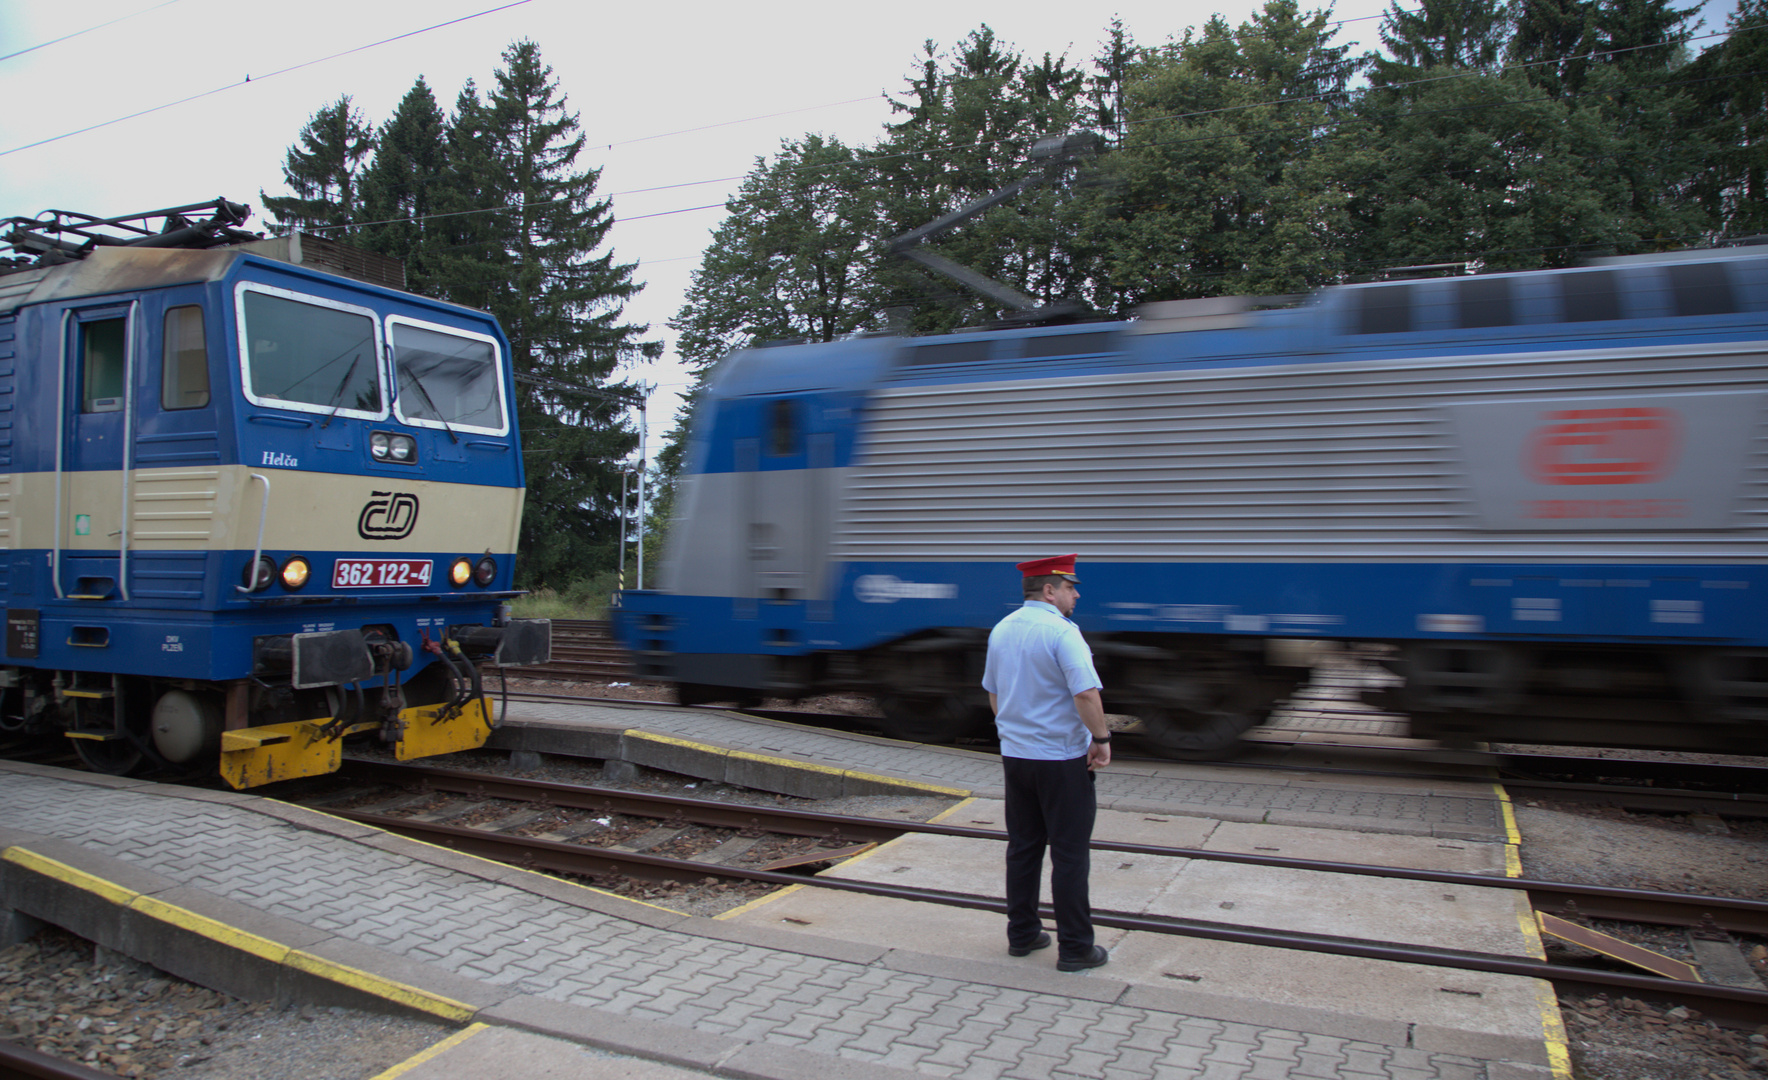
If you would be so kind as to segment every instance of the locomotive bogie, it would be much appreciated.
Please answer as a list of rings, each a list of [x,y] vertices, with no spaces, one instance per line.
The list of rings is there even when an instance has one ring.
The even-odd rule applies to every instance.
[[[1768,388],[1768,255],[1736,249],[1613,260],[1594,268],[1332,287],[1298,305],[1163,305],[1127,322],[971,331],[931,338],[878,337],[748,350],[725,359],[700,400],[657,590],[627,592],[615,620],[643,675],[684,684],[695,697],[802,696],[835,688],[878,695],[891,726],[952,736],[974,731],[978,638],[1018,602],[1014,562],[1042,553],[1080,551],[1082,599],[1076,613],[1102,671],[1107,707],[1141,717],[1155,744],[1184,757],[1225,751],[1309,675],[1285,641],[1327,642],[1383,655],[1390,674],[1368,680],[1368,700],[1406,714],[1421,736],[1768,751],[1768,458],[1761,453]]]

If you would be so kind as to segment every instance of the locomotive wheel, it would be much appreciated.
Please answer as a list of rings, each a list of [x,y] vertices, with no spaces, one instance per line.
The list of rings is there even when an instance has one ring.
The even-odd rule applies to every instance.
[[[94,772],[118,776],[127,775],[142,764],[145,755],[130,741],[123,739],[100,741],[88,739],[70,739],[76,754],[83,763]]]
[[[77,756],[89,768],[98,773],[120,776],[130,774],[144,763],[145,755],[132,736],[101,741],[81,738],[69,739]],[[114,703],[85,699],[75,699],[75,730],[103,731],[112,728]]]
[[[887,737],[905,741],[935,744],[949,744],[962,737],[972,737],[984,734],[993,729],[984,726],[989,723],[986,707],[979,713],[975,706],[956,696],[935,697],[887,694],[878,696],[878,703],[885,716],[877,722],[879,727]]]
[[[1205,711],[1171,708],[1149,708],[1137,711],[1138,718],[1142,720],[1146,738],[1161,755],[1182,760],[1218,760],[1233,756],[1241,747],[1240,736],[1262,720],[1262,711],[1225,709]]]

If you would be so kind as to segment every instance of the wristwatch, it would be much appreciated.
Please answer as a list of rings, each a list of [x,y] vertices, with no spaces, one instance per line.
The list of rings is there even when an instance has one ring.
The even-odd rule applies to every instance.
[[[1109,744],[1111,740],[1109,732],[1106,736],[1102,737],[1095,735],[1091,736],[1092,742],[1096,744]]]

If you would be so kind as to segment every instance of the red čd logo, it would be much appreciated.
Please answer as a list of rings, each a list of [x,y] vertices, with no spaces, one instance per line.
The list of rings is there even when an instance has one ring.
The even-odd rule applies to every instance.
[[[1541,483],[1567,485],[1628,484],[1655,482],[1674,469],[1681,447],[1681,422],[1675,412],[1657,407],[1562,410],[1549,413],[1543,418],[1551,422],[1532,433],[1525,455],[1525,467]]]

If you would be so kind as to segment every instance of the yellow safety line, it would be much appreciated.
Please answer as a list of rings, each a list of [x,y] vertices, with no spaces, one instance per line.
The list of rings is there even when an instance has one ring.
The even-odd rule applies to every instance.
[[[1498,800],[1506,835],[1505,854],[1506,876],[1514,878],[1523,876],[1520,858],[1521,834],[1515,818],[1513,803],[1506,789],[1500,784],[1494,783],[1493,787]]]
[[[289,947],[255,934],[240,930],[208,917],[148,896],[138,896],[129,906],[145,915],[230,947],[278,964],[284,963],[291,951]]]
[[[726,920],[734,918],[775,900],[809,887],[804,885],[792,885],[761,896],[713,917],[718,920]],[[898,837],[845,860],[838,865],[847,866],[878,855],[902,837]],[[930,822],[937,822],[977,801],[974,797],[967,797],[933,818]]]
[[[729,920],[757,908],[762,905],[809,887],[804,885],[792,885],[771,893],[765,894],[713,917],[718,920]]]
[[[972,793],[967,789],[956,788],[847,769],[775,756],[758,754],[666,735],[661,735],[637,729],[627,729],[622,733],[627,737],[694,750],[716,757],[733,758],[778,766],[790,770],[840,776],[851,779],[868,781],[936,796],[967,797]]]
[[[952,806],[934,817],[927,823],[939,823],[965,809],[978,801],[974,796],[966,796]]]
[[[727,756],[732,752],[727,748],[644,731],[639,729],[625,729],[623,736],[663,744],[683,747],[718,756]]]
[[[470,1019],[477,1011],[477,1007],[298,950],[291,950],[285,962],[287,966],[439,1017],[457,1023]]]
[[[1543,980],[1535,980],[1535,990],[1542,1020],[1543,1038],[1554,1080],[1574,1080],[1570,1056],[1568,1039],[1555,992],[1552,985]]]
[[[94,894],[118,906],[127,906],[140,897],[139,893],[52,859],[37,854],[21,847],[14,846],[6,849],[3,856],[4,860]]]
[[[792,770],[838,776],[844,776],[847,771],[837,767],[808,762],[801,762],[744,751],[730,750],[724,754],[729,758],[782,766]]]
[[[470,1019],[478,1010],[474,1006],[304,953],[189,910],[137,892],[16,845],[5,850],[3,859],[116,904],[214,941],[226,947],[251,954],[457,1023]]]
[[[1556,993],[1551,984],[1543,980],[1533,980],[1545,1048],[1554,1080],[1573,1080],[1568,1040]],[[1513,801],[1501,783],[1494,782],[1493,787],[1499,802],[1506,838],[1504,847],[1507,877],[1517,878],[1522,876],[1520,853],[1522,838],[1515,816]],[[1516,913],[1519,927],[1529,956],[1544,960],[1546,955],[1538,921],[1525,893],[1518,893]]]
[[[489,1025],[482,1022],[475,1022],[466,1028],[431,1046],[393,1067],[371,1078],[371,1080],[393,1080],[420,1065],[454,1048],[480,1032],[488,1029]]]
[[[893,777],[847,769],[843,774],[849,778],[906,788],[930,795],[964,798],[972,794],[970,790],[922,782],[909,781]]]

